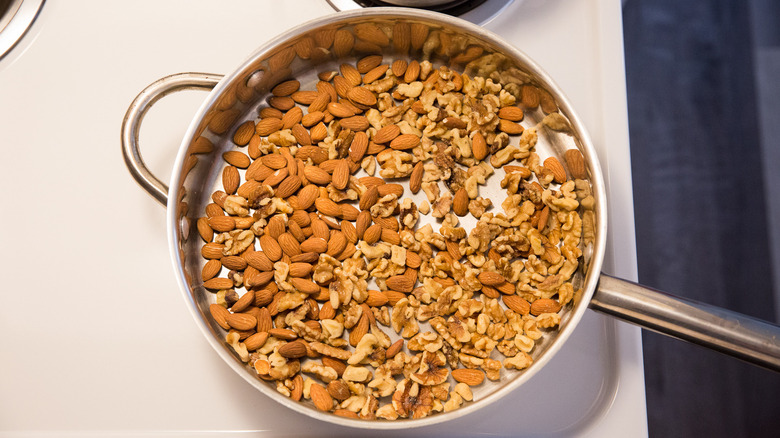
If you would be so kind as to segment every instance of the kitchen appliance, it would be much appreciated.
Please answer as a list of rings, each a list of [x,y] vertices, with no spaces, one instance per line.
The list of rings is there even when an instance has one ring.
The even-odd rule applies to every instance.
[[[74,218],[62,216],[45,236],[70,247],[87,262],[82,266],[75,257],[46,268],[62,276],[61,289],[72,292],[68,297],[44,295],[58,313],[43,312],[61,331],[48,334],[82,340],[78,343],[56,342],[42,351],[28,346],[24,339],[3,338],[3,346],[31,353],[30,358],[12,362],[15,378],[2,381],[14,396],[48,382],[39,364],[49,357],[63,358],[56,363],[71,377],[43,400],[21,397],[3,400],[5,412],[18,413],[16,405],[53,412],[43,429],[58,431],[163,431],[174,433],[206,429],[214,433],[235,429],[301,434],[324,425],[277,407],[259,394],[249,393],[211,353],[193,328],[170,281],[148,267],[160,265],[169,270],[169,263],[156,257],[151,239],[160,223],[160,210],[135,196],[133,184],[113,186],[122,175],[109,155],[101,161],[99,151],[80,149],[85,139],[116,139],[117,125],[109,137],[102,128],[112,121],[102,113],[118,110],[113,100],[126,104],[143,85],[174,70],[228,71],[261,42],[256,39],[243,46],[254,20],[235,24],[253,5],[245,4],[199,21],[197,12],[184,12],[191,23],[176,35],[182,40],[170,46],[161,43],[162,30],[150,33],[147,47],[128,37],[120,19],[97,26],[106,41],[95,43],[95,27],[73,34],[71,42],[93,42],[87,53],[111,54],[116,45],[126,48],[113,64],[87,58],[85,63],[112,79],[102,84],[96,75],[79,83],[93,83],[92,99],[74,99],[53,121],[61,139],[56,148],[30,134],[21,122],[4,130],[10,141],[38,145],[36,152],[46,151],[54,164],[36,162],[26,148],[14,150],[19,162],[36,165],[42,171],[27,190],[59,209],[77,213]],[[523,390],[505,397],[503,406],[439,427],[416,430],[426,434],[486,431],[501,435],[564,433],[569,434],[645,433],[638,331],[589,312],[570,343]],[[613,218],[615,211],[630,211],[630,196],[612,184],[618,178],[628,187],[624,94],[594,87],[602,83],[623,83],[619,36],[619,5],[608,2],[570,2],[565,9],[560,4],[527,2],[507,11],[505,36],[542,63],[569,94],[591,132],[609,176],[608,191],[617,191],[610,212],[612,227],[605,270],[624,277],[633,277],[633,248],[624,241],[632,241],[631,220]],[[41,102],[60,103],[65,92],[32,74],[48,61],[66,59],[55,51],[55,35],[66,35],[65,26],[77,20],[62,4],[52,8],[67,22],[45,21],[48,11],[44,8],[36,42],[12,66],[2,65],[5,78],[40,86],[23,89]],[[189,119],[176,117],[185,111],[191,117],[203,95],[160,105],[160,119],[151,114],[143,135],[150,134],[144,150],[149,164],[170,162],[176,135],[172,124]],[[143,411],[134,428],[121,427],[126,414],[96,401],[117,393]],[[548,51],[562,52],[568,45],[581,43],[583,36],[591,36],[593,44],[601,44],[599,53],[567,52],[567,59],[556,61]],[[277,14],[296,18],[284,25],[267,22],[267,40],[298,21],[300,14],[295,8],[274,5]],[[162,9],[144,23],[143,31],[149,32],[182,12]],[[230,24],[221,29],[232,36],[214,43],[214,35],[200,35],[200,27],[222,20]],[[599,23],[612,22],[619,38],[601,40],[605,29],[581,24],[583,12]],[[57,166],[76,150],[90,158],[68,171],[66,179]],[[90,388],[94,397],[77,398],[69,410],[62,396],[78,386]],[[8,165],[3,175],[22,193],[26,173]],[[27,106],[2,105],[4,120],[25,120]],[[29,417],[20,414],[8,417],[9,430],[35,429]],[[121,215],[111,213],[111,201],[135,199],[138,208]],[[4,311],[2,320],[16,326],[23,319],[14,305],[26,302],[20,297]],[[158,55],[147,54],[143,65],[122,63],[128,56],[158,45]],[[21,237],[9,236],[6,247],[18,247],[21,256],[32,254]],[[26,102],[14,88],[3,85],[4,102]],[[541,26],[547,17],[549,27],[561,19],[569,33],[566,37]],[[128,281],[112,296],[97,284],[116,285],[117,274]],[[312,1],[308,19],[332,12]],[[532,17],[519,35],[511,24],[520,16]],[[80,234],[83,218],[111,217],[111,221],[90,221],[86,234]],[[85,135],[73,129],[84,115],[91,116]],[[64,274],[71,272],[89,272],[87,285]],[[127,233],[132,236],[118,252],[114,235]],[[565,77],[569,61],[581,66],[576,77]],[[111,357],[103,366],[80,358]],[[501,14],[489,24],[501,35]],[[535,39],[544,49],[517,43]],[[127,266],[146,266],[142,274],[127,270]],[[25,274],[33,271],[25,263],[14,264]],[[116,94],[122,89],[122,99],[104,96],[108,90]],[[522,414],[516,406],[540,406]],[[60,79],[80,79],[74,72]],[[43,242],[48,240],[37,236],[26,241]],[[32,338],[43,334],[32,326]],[[567,16],[572,6],[580,16]],[[334,428],[332,434],[354,431]],[[130,86],[120,85],[142,76]],[[623,159],[620,171],[612,166]],[[93,106],[97,96],[104,106]],[[129,348],[139,355],[122,354]],[[137,290],[149,291],[139,299]],[[597,58],[604,51],[613,57]],[[571,374],[571,363],[579,372]],[[576,84],[583,91],[571,91]]]

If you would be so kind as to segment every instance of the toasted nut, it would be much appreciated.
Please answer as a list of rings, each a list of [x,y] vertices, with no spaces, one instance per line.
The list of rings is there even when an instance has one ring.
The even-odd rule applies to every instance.
[[[485,375],[481,370],[476,369],[462,368],[452,370],[452,377],[458,382],[464,383],[469,386],[476,386],[480,384],[484,381]]]
[[[483,285],[490,286],[495,286],[506,282],[506,279],[500,274],[495,272],[487,271],[483,271],[478,275],[478,279]]]
[[[543,313],[556,313],[560,311],[562,307],[560,303],[556,300],[550,299],[546,299],[542,298],[534,301],[530,306],[530,313],[535,316],[537,316]]]
[[[283,345],[279,348],[278,353],[282,356],[286,358],[295,359],[300,358],[305,356],[307,351],[306,346],[301,340],[297,340]]]

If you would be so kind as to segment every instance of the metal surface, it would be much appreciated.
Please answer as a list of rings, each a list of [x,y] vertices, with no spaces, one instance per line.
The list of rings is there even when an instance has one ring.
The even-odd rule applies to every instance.
[[[10,52],[27,32],[37,17],[41,8],[44,4],[44,0],[10,0],[0,3],[0,59]]]
[[[154,175],[150,171],[143,161],[138,144],[141,124],[146,113],[158,100],[171,93],[191,89],[211,90],[218,83],[222,76],[202,73],[182,73],[168,76],[160,79],[151,84],[136,97],[129,107],[124,118],[121,130],[122,150],[125,162],[133,178],[154,198],[163,205],[167,205],[168,186]]]
[[[602,275],[596,292],[591,299],[590,308],[597,310],[657,332],[709,348],[771,370],[780,372],[780,327],[757,319],[724,309],[674,296],[631,282],[605,275]]]
[[[510,4],[523,2],[520,0],[451,0],[446,2],[438,2],[438,4],[406,6],[402,5],[398,7],[414,7],[442,13],[458,17],[476,24],[485,24],[494,18],[507,8]],[[336,11],[346,11],[387,6],[392,6],[391,2],[380,0],[326,0],[329,5]]]

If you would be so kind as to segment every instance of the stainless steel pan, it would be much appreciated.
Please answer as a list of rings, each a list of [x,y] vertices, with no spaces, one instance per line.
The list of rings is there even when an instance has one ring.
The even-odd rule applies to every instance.
[[[515,389],[535,374],[560,349],[588,308],[593,309],[668,335],[708,347],[775,371],[780,371],[780,328],[733,312],[671,296],[633,283],[601,274],[607,226],[604,180],[595,151],[581,121],[559,88],[527,55],[483,29],[462,20],[435,13],[399,8],[377,8],[337,14],[300,25],[262,46],[233,72],[225,76],[191,73],[173,75],[154,82],[131,103],[122,126],[122,146],[126,163],[132,175],[149,194],[167,207],[170,248],[177,277],[186,301],[198,325],[220,356],[251,385],[286,406],[320,419],[348,426],[392,429],[433,424],[477,410]],[[574,280],[584,293],[576,297],[573,309],[564,311],[559,332],[535,347],[533,352],[534,364],[524,372],[506,372],[499,382],[488,382],[475,389],[475,401],[455,411],[416,420],[366,422],[323,413],[309,405],[292,401],[278,393],[239,360],[224,342],[224,331],[210,319],[208,308],[214,296],[201,285],[200,272],[204,262],[200,255],[200,242],[194,227],[218,181],[222,166],[221,154],[235,147],[230,140],[231,134],[240,123],[255,118],[258,109],[270,94],[269,90],[280,81],[293,77],[312,90],[318,71],[337,69],[340,62],[353,62],[367,52],[380,52],[388,58],[425,59],[463,69],[472,74],[513,71],[514,81],[531,83],[549,92],[565,122],[563,130],[541,129],[537,149],[541,155],[561,156],[566,149],[577,148],[584,154],[594,197],[596,222],[593,239],[583,249],[583,263]],[[170,93],[186,89],[211,90],[192,122],[180,146],[169,188],[146,169],[138,149],[138,136],[144,114],[159,99]],[[356,44],[347,52],[335,54],[331,37],[337,28],[354,32]],[[361,43],[359,26],[367,24],[383,29],[387,44]],[[524,124],[538,124],[545,115],[540,111],[528,111]],[[425,40],[408,42],[410,25]]]

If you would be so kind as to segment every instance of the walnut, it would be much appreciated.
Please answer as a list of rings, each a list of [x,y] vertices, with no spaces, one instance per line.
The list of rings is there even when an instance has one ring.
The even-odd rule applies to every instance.
[[[423,182],[421,186],[423,190],[427,197],[427,200],[431,203],[433,203],[439,198],[440,192],[438,184],[436,181],[431,181],[427,182]]]
[[[243,342],[239,342],[240,336],[239,332],[230,332],[226,337],[226,343],[230,345],[239,357],[243,362],[249,362],[249,354],[246,346]]]
[[[433,202],[432,207],[432,216],[437,218],[441,218],[451,211],[452,203],[452,196],[446,195],[439,198]]]
[[[255,237],[254,233],[249,230],[235,230],[222,234],[225,236],[223,254],[227,256],[232,256],[240,254],[253,244]]]
[[[420,205],[418,208],[419,212],[427,215],[430,211],[430,206],[428,202],[424,200]]]
[[[365,360],[371,355],[378,344],[378,340],[376,336],[370,333],[367,333],[361,338],[356,347],[355,351],[347,361],[348,364],[353,365],[359,364]]]
[[[532,357],[528,354],[524,352],[520,352],[512,357],[507,358],[503,362],[504,367],[508,369],[514,369],[521,370],[526,368],[530,366],[533,362]]]
[[[556,313],[543,313],[538,315],[536,321],[538,327],[543,328],[550,328],[557,327],[560,323],[560,315]]]
[[[301,367],[301,372],[303,372],[316,375],[319,379],[326,383],[328,383],[338,378],[338,374],[337,371],[330,367],[311,361],[306,361]]]
[[[500,379],[500,370],[502,366],[501,362],[493,359],[487,358],[480,367],[486,372],[486,376],[489,380],[496,381]]]
[[[404,380],[398,384],[397,388],[392,398],[392,404],[399,416],[405,418],[410,417],[415,419],[425,417],[432,411],[433,399],[430,387],[424,386],[420,386],[418,383],[411,380]]]
[[[319,342],[311,342],[309,345],[313,351],[322,355],[345,361],[349,360],[352,354],[349,351],[329,345]],[[276,338],[270,337],[268,340]]]
[[[320,254],[318,262],[313,268],[312,279],[317,283],[322,285],[327,284],[334,279],[334,269],[341,266],[341,262],[326,254]]]
[[[391,327],[404,338],[410,338],[419,332],[419,326],[415,317],[415,309],[411,307],[407,298],[403,298],[396,303],[391,312]]]
[[[434,352],[440,350],[443,345],[443,339],[438,334],[431,332],[423,332],[416,335],[410,339],[407,345],[407,348],[412,351],[423,351]]]
[[[445,357],[443,353],[439,351],[435,352],[423,351],[419,370],[411,375],[411,379],[418,383],[429,386],[433,385],[437,385],[445,382],[449,374]]]
[[[387,217],[392,216],[398,204],[398,200],[397,195],[392,193],[382,197],[370,208],[370,212],[372,216],[377,217]]]
[[[376,369],[373,379],[366,385],[370,388],[374,389],[377,396],[382,397],[391,395],[395,391],[396,382],[390,370],[387,366],[383,365]]]
[[[419,215],[417,207],[413,201],[409,198],[405,198],[402,202],[400,208],[399,220],[403,226],[409,229],[413,229],[419,218]]]
[[[387,404],[378,408],[375,414],[377,418],[388,420],[394,420],[398,418],[398,414],[396,410],[392,404]]]
[[[237,195],[230,195],[225,198],[224,203],[224,209],[229,215],[236,216],[244,217],[249,215],[249,203],[247,199]]]
[[[381,168],[379,173],[381,177],[388,178],[400,178],[410,176],[413,166],[413,155],[409,153],[404,152],[391,149],[385,149],[375,157]]]
[[[365,383],[369,382],[372,378],[371,372],[368,368],[351,365],[347,366],[342,375],[343,379],[348,382],[354,382]]]

